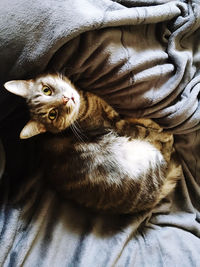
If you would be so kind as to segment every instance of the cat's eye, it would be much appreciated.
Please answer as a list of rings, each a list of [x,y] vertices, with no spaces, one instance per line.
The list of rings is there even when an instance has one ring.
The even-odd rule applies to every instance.
[[[42,90],[44,94],[48,96],[52,95],[52,89],[47,86],[43,86]]]
[[[57,110],[55,109],[53,109],[49,112],[48,117],[50,120],[55,120],[57,116]]]

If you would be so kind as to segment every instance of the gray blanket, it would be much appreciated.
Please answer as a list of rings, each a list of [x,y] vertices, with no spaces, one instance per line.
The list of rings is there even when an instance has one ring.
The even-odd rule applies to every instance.
[[[14,0],[1,0],[0,5],[0,132],[3,146],[0,141],[0,174],[1,178],[0,213],[0,266],[79,266],[84,267],[103,266],[159,266],[199,266],[200,258],[200,102],[200,1],[140,0],[46,0],[42,1]],[[41,175],[34,175],[37,166],[34,140],[19,141],[18,136],[20,129],[27,119],[26,107],[21,99],[6,92],[3,88],[3,84],[6,80],[28,78],[40,73],[53,70],[64,72],[81,89],[91,91],[103,97],[122,114],[134,117],[145,117],[152,118],[168,131],[175,133],[175,147],[180,156],[184,174],[174,193],[148,214],[129,216],[100,215],[59,199],[55,192],[44,184]]]

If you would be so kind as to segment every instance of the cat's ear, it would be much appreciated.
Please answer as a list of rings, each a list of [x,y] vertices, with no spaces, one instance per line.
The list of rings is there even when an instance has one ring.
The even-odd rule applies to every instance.
[[[11,80],[13,81],[6,82],[4,85],[5,88],[10,92],[16,95],[18,95],[22,97],[26,98],[29,92],[29,88],[31,83],[31,81],[27,80]]]
[[[31,120],[25,125],[25,126],[22,130],[20,134],[20,138],[22,139],[26,139],[32,137],[41,133],[47,132],[46,131],[46,130],[44,126],[44,125],[39,122],[38,122]]]

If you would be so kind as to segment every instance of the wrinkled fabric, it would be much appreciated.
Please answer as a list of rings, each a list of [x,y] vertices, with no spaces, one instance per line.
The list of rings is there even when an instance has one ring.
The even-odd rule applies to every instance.
[[[200,76],[200,1],[136,0],[120,0],[116,1],[106,0],[46,0],[42,1],[16,0],[1,0],[0,5],[0,139],[0,175],[1,179],[0,190],[0,266],[7,266],[121,266],[198,266],[200,250],[200,109],[199,102]],[[23,99],[8,93],[3,87],[4,82],[13,79],[23,79],[30,78],[40,73],[49,71],[59,71],[65,74],[80,88],[96,93],[105,99],[122,114],[133,117],[145,117],[152,118],[167,130],[175,134],[175,147],[179,155],[183,170],[183,175],[174,192],[151,212],[132,216],[103,215],[91,212],[72,203],[62,201],[56,193],[45,184],[37,167],[37,153],[34,140],[19,141],[19,133],[28,118],[28,113]]]

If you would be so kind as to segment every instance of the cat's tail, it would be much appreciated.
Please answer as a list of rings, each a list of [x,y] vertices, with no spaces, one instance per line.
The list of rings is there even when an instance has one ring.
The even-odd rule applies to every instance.
[[[169,163],[166,173],[166,177],[157,201],[158,204],[163,198],[164,198],[168,195],[174,190],[177,183],[181,178],[182,176],[182,168],[177,158],[177,156],[174,151],[171,156],[171,160]]]

